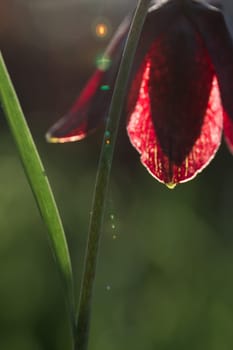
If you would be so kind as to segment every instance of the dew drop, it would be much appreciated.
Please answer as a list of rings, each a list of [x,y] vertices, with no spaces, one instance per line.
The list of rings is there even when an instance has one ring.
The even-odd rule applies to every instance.
[[[111,142],[110,139],[110,135],[111,135],[109,131],[106,131],[105,134],[105,142],[108,146]]]
[[[107,291],[110,291],[111,290],[111,286],[109,285],[107,285],[106,288]]]
[[[170,183],[166,183],[164,184],[168,187],[166,188],[173,189],[176,187],[176,183],[172,182],[168,182]]]

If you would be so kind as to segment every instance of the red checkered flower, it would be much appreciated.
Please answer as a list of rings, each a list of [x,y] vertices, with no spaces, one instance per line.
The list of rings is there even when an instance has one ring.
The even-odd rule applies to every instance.
[[[128,136],[132,144],[140,154],[142,163],[155,178],[171,187],[175,185],[192,179],[210,163],[219,147],[223,130],[229,149],[233,151],[233,42],[225,21],[221,8],[216,1],[172,0],[153,0],[150,5],[137,48],[126,95],[124,113],[126,120]],[[52,142],[63,142],[80,140],[106,120],[115,80],[131,18],[127,18],[121,25],[101,60],[98,68],[91,78],[67,115],[57,122],[48,132],[47,139]]]

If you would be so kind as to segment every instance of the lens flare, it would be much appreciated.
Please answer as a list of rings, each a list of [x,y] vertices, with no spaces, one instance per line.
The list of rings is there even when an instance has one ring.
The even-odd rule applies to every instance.
[[[107,71],[109,68],[111,64],[111,60],[107,55],[101,54],[103,55],[98,55],[96,59],[96,66],[99,70],[103,71]]]
[[[104,40],[108,38],[111,34],[111,25],[107,18],[101,17],[97,17],[93,22],[91,28],[92,26],[92,31],[95,37],[96,37],[99,39]]]
[[[108,34],[108,26],[104,23],[98,23],[97,25],[96,23],[95,32],[97,37],[101,38],[105,38]]]
[[[108,85],[101,85],[100,88],[100,90],[105,91],[106,91],[110,90],[110,86]]]

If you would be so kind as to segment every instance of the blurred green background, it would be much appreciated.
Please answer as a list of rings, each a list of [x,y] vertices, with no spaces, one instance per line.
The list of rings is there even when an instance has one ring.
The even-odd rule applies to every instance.
[[[140,164],[138,155],[127,140],[124,117],[122,118],[109,191],[104,229],[100,253],[93,306],[93,316],[90,340],[90,350],[146,349],[151,350],[185,349],[194,350],[227,350],[233,348],[233,160],[224,143],[212,163],[194,180],[171,191],[154,180]],[[108,38],[99,39],[92,30],[98,21],[107,23],[110,36],[126,13],[134,6],[136,2],[93,0],[86,1],[62,0],[0,0],[0,45],[31,130],[48,173],[63,220],[71,253],[78,295],[93,190],[103,130],[80,143],[61,145],[46,144],[44,134],[50,125],[67,110],[93,70],[96,58],[107,44]],[[70,350],[68,321],[59,279],[46,239],[46,230],[40,218],[3,116],[1,111],[0,143],[0,350]]]

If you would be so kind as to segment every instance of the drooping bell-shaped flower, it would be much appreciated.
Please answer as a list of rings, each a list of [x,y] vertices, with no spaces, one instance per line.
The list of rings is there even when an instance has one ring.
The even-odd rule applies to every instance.
[[[171,187],[175,185],[189,180],[196,176],[211,161],[219,147],[223,129],[229,149],[233,152],[233,42],[221,9],[217,1],[172,0],[155,0],[151,2],[137,48],[125,99],[124,115],[126,122],[128,135],[132,144],[140,154],[142,163],[155,178]],[[121,25],[105,53],[98,68],[91,78],[67,115],[57,122],[47,133],[47,139],[51,142],[66,142],[80,140],[106,120],[109,106],[125,40],[129,29],[130,16]]]

